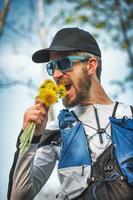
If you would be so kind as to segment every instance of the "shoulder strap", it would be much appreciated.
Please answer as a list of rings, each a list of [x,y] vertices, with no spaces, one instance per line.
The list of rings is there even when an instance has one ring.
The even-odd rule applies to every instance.
[[[81,121],[79,119],[73,110],[71,112],[77,121]]]
[[[100,123],[98,115],[97,108],[94,106],[93,106],[95,114],[97,124],[97,128],[98,128],[97,132],[99,135],[100,142],[102,145],[103,142],[102,133],[106,130],[102,129],[101,130]]]
[[[116,113],[119,103],[120,102],[116,102],[113,110],[112,117],[115,117]]]
[[[116,113],[119,103],[120,102],[116,102],[114,108],[112,115],[112,117],[115,117]],[[132,118],[133,116],[133,106],[130,105],[131,112],[132,114]]]

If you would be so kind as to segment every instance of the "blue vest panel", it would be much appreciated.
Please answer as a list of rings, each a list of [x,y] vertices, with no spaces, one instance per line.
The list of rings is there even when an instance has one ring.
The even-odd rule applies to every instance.
[[[123,173],[127,178],[129,183],[132,184],[133,184],[133,119],[127,118],[125,117],[121,119],[118,119],[111,117],[110,116],[110,120],[112,129],[112,140],[115,145],[115,149],[116,157],[118,161],[120,167]]]

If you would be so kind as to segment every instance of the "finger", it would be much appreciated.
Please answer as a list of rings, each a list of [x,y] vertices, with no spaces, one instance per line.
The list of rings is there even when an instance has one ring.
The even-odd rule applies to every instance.
[[[38,95],[36,98],[35,96],[35,104],[41,103],[39,104],[45,104],[39,99]]]
[[[29,122],[34,122],[38,124],[40,124],[44,118],[44,117],[36,115],[31,115],[29,119]]]
[[[48,111],[49,109],[49,107],[44,104],[39,98],[38,95],[35,99],[35,105],[39,105],[38,104],[42,106]]]
[[[38,118],[35,117],[35,122],[38,128],[42,126],[44,125],[42,124],[46,124],[46,122],[48,119],[48,117],[42,117],[42,116]]]
[[[33,109],[32,114],[39,115],[37,116],[41,115],[43,116],[47,115],[47,111],[43,108],[44,109],[41,108],[39,108],[34,110]]]
[[[23,126],[24,130],[30,122],[36,122],[34,123],[39,124],[43,123],[44,120],[47,119],[47,114],[46,116],[39,114],[41,115],[35,114],[32,113],[31,115],[30,113],[24,121]]]
[[[36,106],[35,107],[38,109],[42,108],[43,110],[44,108],[47,113],[49,109],[49,107],[48,107],[43,103],[38,103],[34,105]]]
[[[33,106],[36,108],[44,108],[44,104],[42,103],[38,103]]]
[[[33,118],[33,116],[37,116],[38,118],[41,117],[45,117],[47,114],[47,112],[44,108],[43,106],[43,108],[39,106],[40,107],[34,106],[32,107],[25,112],[24,119],[28,121],[29,120]]]

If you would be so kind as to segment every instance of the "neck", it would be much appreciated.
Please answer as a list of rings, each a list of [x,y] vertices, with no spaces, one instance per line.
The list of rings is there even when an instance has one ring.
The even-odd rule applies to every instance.
[[[91,82],[91,86],[88,94],[88,98],[83,101],[82,101],[80,105],[82,106],[94,104],[99,104],[108,105],[113,103],[113,102],[107,95],[100,83],[97,79],[93,79]]]

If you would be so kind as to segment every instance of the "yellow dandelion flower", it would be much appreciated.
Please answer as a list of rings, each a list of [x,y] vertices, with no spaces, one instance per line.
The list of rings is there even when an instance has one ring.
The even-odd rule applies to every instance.
[[[40,92],[39,99],[47,106],[49,106],[53,104],[58,101],[58,100],[57,96],[56,91],[52,90],[49,90],[47,87],[41,94]]]
[[[58,86],[58,92],[59,98],[62,98],[66,96],[66,91],[65,86],[61,84],[61,85]]]
[[[64,98],[62,97],[66,96],[66,90],[64,85],[61,85],[57,86],[53,81],[48,79],[49,80],[45,80],[43,84],[40,87],[38,92],[39,92],[38,96],[41,101],[46,105],[49,106],[57,102],[58,100],[58,98]]]

